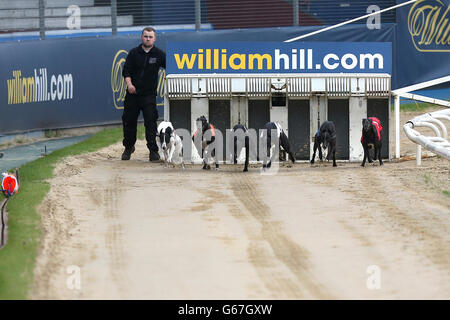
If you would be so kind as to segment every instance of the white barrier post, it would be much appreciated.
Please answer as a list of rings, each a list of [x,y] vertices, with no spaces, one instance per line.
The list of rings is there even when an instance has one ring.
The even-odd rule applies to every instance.
[[[421,146],[420,144],[416,144],[416,164],[417,166],[421,166],[421,156],[422,158],[421,151]]]
[[[395,156],[397,159],[400,158],[400,96],[396,95],[394,99],[395,103],[395,151]]]

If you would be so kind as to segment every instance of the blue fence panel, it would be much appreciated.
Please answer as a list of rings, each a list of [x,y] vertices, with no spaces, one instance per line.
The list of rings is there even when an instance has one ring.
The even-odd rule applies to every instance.
[[[450,0],[422,0],[409,5],[397,9],[397,13],[398,29],[396,39],[394,43],[395,61],[395,75],[394,79],[396,88],[405,87],[414,84],[450,75],[450,36],[448,20],[450,19]]]
[[[62,39],[33,40],[16,42],[0,42],[0,134],[46,129],[86,126],[113,123],[121,123],[121,119],[125,89],[121,73],[121,69],[128,50],[140,44],[139,33],[129,36],[81,37]],[[379,29],[370,30],[364,25],[348,25],[306,38],[307,42],[336,42],[316,45],[334,48],[346,45],[339,42],[393,42],[392,83],[393,89],[450,74],[449,41],[440,45],[431,33],[431,44],[420,42],[420,32],[416,35],[409,33],[408,22],[419,7],[409,6],[403,10],[398,10],[398,27],[394,24],[382,24]],[[276,42],[283,46],[283,41],[320,29],[322,27],[287,27],[285,28],[273,28],[193,32],[164,32],[158,33],[156,45],[165,51],[168,43],[181,42],[202,43],[238,41],[251,42]],[[435,28],[439,31],[439,21],[445,21],[449,14],[440,3],[445,3],[448,7],[449,1],[423,0],[418,4],[439,6],[434,12],[437,18]],[[158,95],[159,114],[162,118],[164,71],[160,76]],[[289,44],[299,48],[305,46],[304,42],[299,41]],[[446,35],[448,41],[449,33],[441,33]],[[416,20],[421,16],[417,13]]]

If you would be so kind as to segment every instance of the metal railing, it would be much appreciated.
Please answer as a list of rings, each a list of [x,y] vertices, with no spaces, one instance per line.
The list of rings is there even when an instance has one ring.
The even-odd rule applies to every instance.
[[[279,80],[287,85],[283,91],[287,97],[294,98],[301,97],[306,98],[311,96],[314,92],[318,91],[327,96],[337,96],[346,97],[355,96],[378,97],[388,97],[390,94],[390,76],[386,74],[347,74],[343,75],[317,74],[208,74],[199,75],[197,74],[183,75],[179,75],[171,74],[166,77],[166,92],[169,99],[184,99],[194,97],[226,97],[230,98],[234,95],[244,96],[254,98],[266,98],[271,97],[274,91],[271,87],[272,80]],[[320,87],[324,89],[316,89]]]
[[[450,160],[450,143],[448,139],[448,131],[446,126],[442,120],[447,120],[450,124],[450,109],[447,109],[421,115],[407,122],[403,127],[403,129],[407,137],[412,141],[417,144],[416,153],[416,161],[417,165],[421,165],[421,155],[422,151],[421,148],[423,147],[432,152],[445,158]],[[431,128],[435,135],[434,136],[426,135],[416,130],[419,127]]]

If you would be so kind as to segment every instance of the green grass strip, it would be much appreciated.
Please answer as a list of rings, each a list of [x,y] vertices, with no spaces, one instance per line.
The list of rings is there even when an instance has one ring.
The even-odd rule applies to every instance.
[[[36,209],[51,188],[47,180],[53,177],[53,173],[56,163],[65,157],[77,155],[98,150],[120,141],[123,137],[122,128],[102,130],[86,140],[71,146],[56,151],[45,157],[41,158],[22,166],[19,171],[20,177],[20,184],[19,193],[12,198],[8,204],[7,208],[9,220],[8,225],[8,241],[5,247],[0,250],[0,299],[28,299],[33,279],[33,275],[36,257],[42,236],[41,221]],[[138,128],[138,137],[142,136],[143,128]]]
[[[411,103],[400,104],[400,111],[405,112],[413,112],[424,111],[424,112],[429,108],[431,107],[439,109],[444,107],[440,106],[431,103],[421,102],[413,102]],[[394,111],[395,106],[392,102],[391,106],[391,110]],[[449,100],[450,102],[450,99],[446,99]]]

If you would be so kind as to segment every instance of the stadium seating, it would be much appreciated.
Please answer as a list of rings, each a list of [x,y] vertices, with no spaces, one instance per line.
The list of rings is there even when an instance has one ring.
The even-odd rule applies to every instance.
[[[263,1],[257,0],[207,0],[206,5],[208,12],[208,22],[212,24],[215,29],[251,28],[266,27],[270,27],[293,26],[293,8],[292,3],[282,0]],[[321,25],[322,23],[317,19],[300,9],[299,12],[299,25]]]
[[[67,10],[70,5],[76,5],[80,7],[81,25],[81,29],[90,28],[111,27],[111,6],[94,6],[94,0],[46,0],[45,17],[45,25],[47,30],[67,29],[67,24],[68,14]],[[1,32],[27,31],[39,29],[39,0],[17,0],[15,1],[4,1],[0,2],[0,28]],[[132,15],[117,16],[117,23],[119,27],[133,25],[133,19]]]

